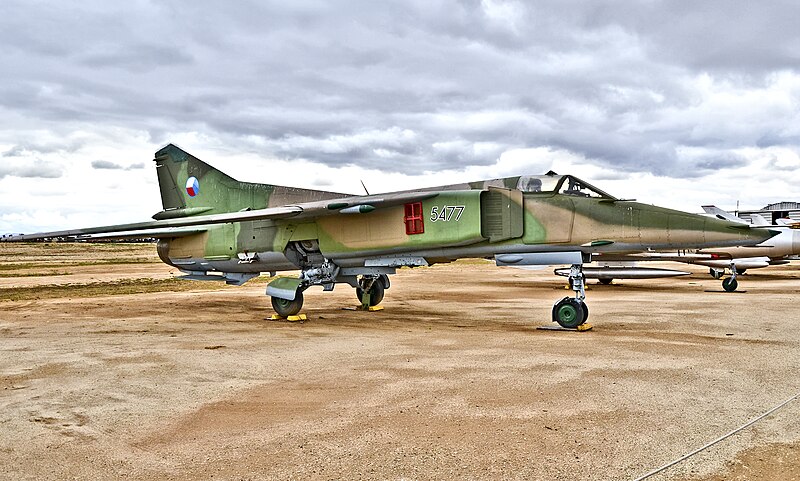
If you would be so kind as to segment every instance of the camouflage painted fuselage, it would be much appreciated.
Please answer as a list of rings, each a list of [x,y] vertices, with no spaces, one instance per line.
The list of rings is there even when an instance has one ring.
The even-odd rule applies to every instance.
[[[495,258],[498,265],[569,265],[569,284],[576,297],[564,297],[553,306],[552,319],[564,328],[577,328],[588,320],[582,266],[598,253],[632,254],[645,251],[694,250],[758,244],[777,233],[717,219],[614,198],[579,179],[568,175],[522,176],[393,193],[359,196],[237,181],[171,144],[155,154],[163,208],[152,221],[21,235],[0,240],[13,242],[57,238],[158,238],[158,255],[164,262],[179,268],[189,280],[219,281],[239,285],[264,272],[300,270],[299,277],[276,277],[265,289],[278,316],[287,318],[301,312],[304,290],[315,285],[331,291],[338,282],[354,287],[364,310],[377,307],[390,283],[388,276],[401,267],[425,266],[465,258]],[[735,277],[722,283],[726,290],[736,289]]]
[[[325,215],[234,222],[207,226],[202,233],[160,240],[158,250],[163,261],[190,272],[252,273],[312,268],[327,260],[342,268],[363,268],[374,266],[426,265],[468,257],[491,257],[499,254],[571,251],[587,253],[710,248],[759,243],[771,234],[743,228],[730,222],[635,202],[618,200],[571,176],[541,176],[517,177],[409,191],[430,194],[422,200],[392,205],[374,201],[376,196],[364,197],[236,181],[170,144],[156,154],[164,211],[154,216],[158,219],[172,219],[309,203],[325,206]],[[184,186],[196,179],[200,190],[191,197]]]

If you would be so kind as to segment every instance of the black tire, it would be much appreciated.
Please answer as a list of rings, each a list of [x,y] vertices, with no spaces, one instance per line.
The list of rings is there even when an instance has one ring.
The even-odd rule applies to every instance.
[[[584,323],[588,317],[588,309],[586,309],[584,303],[574,298],[566,297],[554,305],[552,313],[553,321],[557,323],[564,328],[573,329]]]
[[[730,277],[732,278],[727,278],[723,280],[722,285],[724,290],[728,292],[735,292],[738,286],[738,281],[734,278]]]
[[[304,300],[303,296],[303,292],[298,290],[294,300],[287,300],[276,297],[271,297],[272,307],[279,316],[284,317],[292,316],[298,314],[302,308]]]
[[[384,297],[385,292],[384,285],[380,279],[376,279],[369,290],[370,298],[369,307],[380,305]],[[356,293],[359,301],[362,302],[364,292],[362,288],[356,288]]]
[[[609,285],[612,283],[613,279],[614,278],[599,278],[599,283],[605,285]]]

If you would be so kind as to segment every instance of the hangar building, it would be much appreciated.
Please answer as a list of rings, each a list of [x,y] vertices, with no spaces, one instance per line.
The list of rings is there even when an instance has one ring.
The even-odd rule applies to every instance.
[[[738,216],[752,223],[751,214],[758,214],[762,216],[768,221],[775,225],[778,219],[790,219],[795,222],[800,222],[800,203],[796,202],[780,202],[768,205],[758,210],[742,210],[738,212]]]

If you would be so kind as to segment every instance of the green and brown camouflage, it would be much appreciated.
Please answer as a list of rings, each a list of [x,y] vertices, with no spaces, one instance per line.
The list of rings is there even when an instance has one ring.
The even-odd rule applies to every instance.
[[[499,265],[522,265],[567,263],[579,266],[598,253],[617,253],[753,245],[768,239],[773,233],[722,220],[616,198],[571,175],[521,176],[374,195],[363,196],[238,181],[171,144],[156,152],[155,160],[164,209],[149,222],[19,236],[13,240],[53,237],[102,235],[118,237],[147,234],[158,238],[158,254],[163,261],[184,271],[189,279],[222,280],[238,285],[263,272],[301,270],[299,279],[282,279],[269,285],[274,307],[282,314],[298,310],[297,301],[302,305],[302,291],[315,284],[328,290],[343,282],[376,296],[389,286],[387,275],[404,266],[415,267],[467,258],[496,258]],[[582,301],[582,279],[578,299]]]

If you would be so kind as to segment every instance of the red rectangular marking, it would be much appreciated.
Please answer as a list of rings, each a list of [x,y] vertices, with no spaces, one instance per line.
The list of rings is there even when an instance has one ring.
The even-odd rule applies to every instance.
[[[422,203],[420,202],[415,203],[405,204],[405,214],[404,218],[406,233],[407,235],[424,234],[424,226],[422,210]]]

